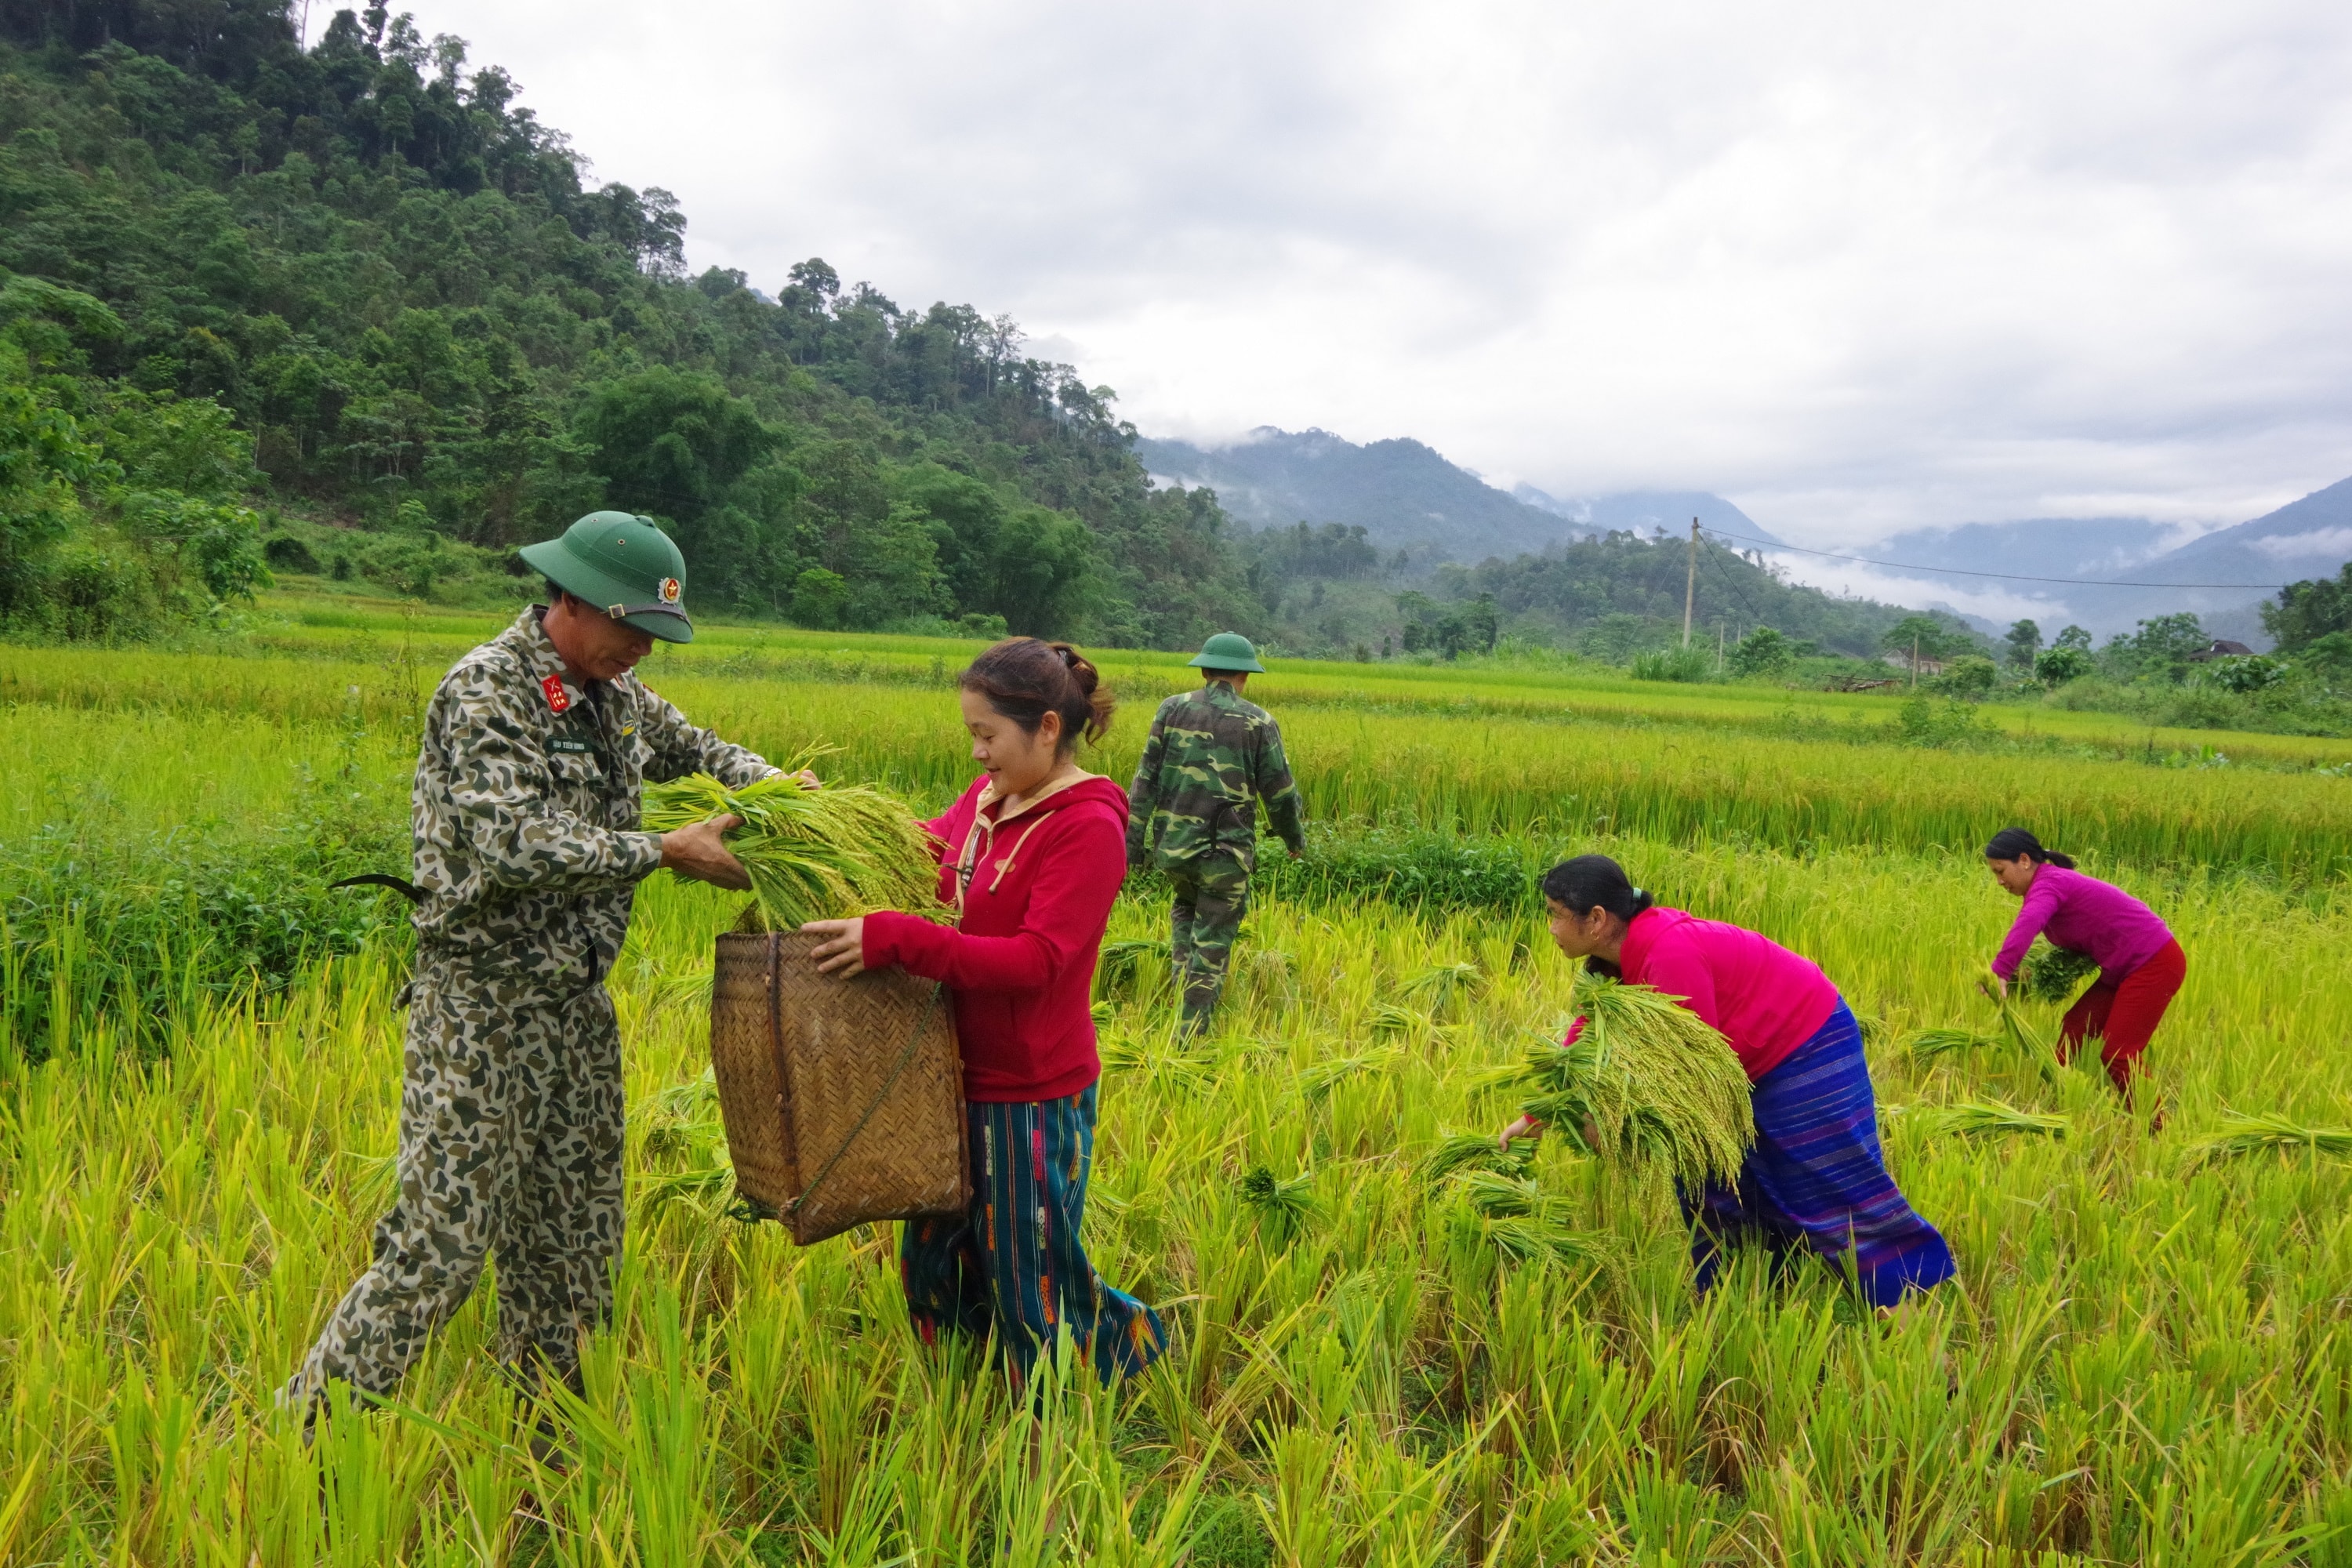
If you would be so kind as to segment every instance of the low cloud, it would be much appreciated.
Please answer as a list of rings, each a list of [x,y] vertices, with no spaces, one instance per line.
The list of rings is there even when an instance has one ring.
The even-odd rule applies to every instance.
[[[484,9],[436,0],[417,15],[508,67],[607,177],[676,190],[689,214],[688,252],[771,287],[812,253],[916,307],[941,298],[1013,313],[1043,342],[1085,345],[1077,366],[1147,432],[1219,439],[1263,424],[1331,428],[1359,441],[1409,434],[1496,479],[1575,495],[1644,487],[1717,489],[1782,534],[1824,544],[1961,519],[2126,513],[2206,522],[2249,518],[2352,470],[2352,7],[2300,0],[2116,5],[2001,0],[1969,7],[1872,11],[1803,0],[1790,6],[1238,2],[1127,8],[1059,0],[774,6],[716,0],[688,13],[613,0],[514,0]]]

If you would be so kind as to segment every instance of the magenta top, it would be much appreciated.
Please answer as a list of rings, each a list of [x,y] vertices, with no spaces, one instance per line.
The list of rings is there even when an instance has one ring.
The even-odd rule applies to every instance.
[[[1727,923],[1700,919],[1680,910],[1660,907],[1641,912],[1629,924],[1619,963],[1626,983],[1645,984],[1683,1000],[1685,1005],[1726,1037],[1752,1082],[1762,1078],[1822,1028],[1840,1003],[1839,993],[1818,965],[1756,933]]]
[[[2175,940],[2166,924],[2145,903],[2110,884],[2047,862],[2039,862],[2020,911],[1991,966],[2003,980],[2013,978],[2036,934],[2045,934],[2054,946],[2091,956],[2101,967],[2103,979],[2120,981]]]

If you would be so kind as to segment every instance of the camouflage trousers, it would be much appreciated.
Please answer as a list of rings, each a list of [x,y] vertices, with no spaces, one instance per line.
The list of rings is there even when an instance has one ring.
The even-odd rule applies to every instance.
[[[601,985],[558,1003],[499,995],[512,982],[478,980],[435,963],[419,963],[406,1038],[395,1205],[375,1227],[373,1263],[345,1295],[279,1399],[289,1405],[315,1402],[331,1378],[369,1394],[388,1393],[421,1352],[427,1336],[469,1299],[488,1259],[496,1263],[499,1355],[531,1384],[543,1364],[569,1382],[576,1378],[582,1333],[604,1321],[611,1304],[610,1268],[622,1248],[624,1109],[619,1033],[611,1000]]]
[[[1174,892],[1171,950],[1174,978],[1181,991],[1183,1021],[1196,1026],[1206,1023],[1219,1001],[1232,949],[1247,910],[1250,869],[1234,856],[1212,855],[1165,868]]]

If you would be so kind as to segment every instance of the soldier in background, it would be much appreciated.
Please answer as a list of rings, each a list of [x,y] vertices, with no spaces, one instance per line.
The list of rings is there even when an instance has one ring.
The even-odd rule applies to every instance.
[[[648,519],[605,510],[520,553],[548,579],[550,605],[527,608],[505,632],[462,658],[439,684],[425,720],[412,805],[418,942],[404,1058],[397,1202],[376,1227],[373,1263],[343,1298],[280,1399],[314,1414],[330,1379],[373,1395],[389,1392],[436,1328],[468,1298],[488,1258],[496,1260],[499,1356],[531,1387],[547,1369],[576,1386],[581,1337],[606,1318],[624,1227],[622,1044],[604,980],[624,942],[635,884],[658,868],[728,888],[749,888],[748,874],[720,839],[732,816],[662,835],[638,831],[641,784],[704,771],[737,786],[775,773],[761,757],[695,727],[631,673],[656,639],[689,642],[679,551]]]
[[[1204,1030],[1219,998],[1232,947],[1246,909],[1258,835],[1255,803],[1264,801],[1270,828],[1297,858],[1304,850],[1300,800],[1286,763],[1278,726],[1272,717],[1243,697],[1250,674],[1265,671],[1250,641],[1236,633],[1213,635],[1189,665],[1205,672],[1201,689],[1168,697],[1155,713],[1130,793],[1129,855],[1130,868],[1156,867],[1174,888],[1171,958],[1181,994],[1182,1026],[1189,1035]]]

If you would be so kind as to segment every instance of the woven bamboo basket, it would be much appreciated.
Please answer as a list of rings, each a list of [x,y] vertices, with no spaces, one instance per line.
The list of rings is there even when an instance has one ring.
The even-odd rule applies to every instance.
[[[971,1201],[961,1065],[950,1009],[941,988],[893,968],[845,981],[820,973],[811,957],[817,937],[791,932],[721,935],[716,940],[710,1051],[738,1192],[756,1208],[771,1211],[803,1246],[869,1221],[962,1214]]]

